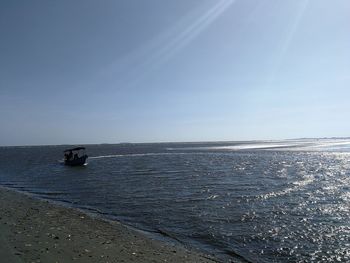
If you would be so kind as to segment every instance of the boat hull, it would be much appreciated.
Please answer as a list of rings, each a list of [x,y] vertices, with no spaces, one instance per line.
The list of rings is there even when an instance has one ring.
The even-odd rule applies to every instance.
[[[69,160],[65,160],[64,163],[65,165],[72,166],[82,166],[86,164],[86,161],[88,157],[87,155],[84,155],[80,157],[75,159]]]

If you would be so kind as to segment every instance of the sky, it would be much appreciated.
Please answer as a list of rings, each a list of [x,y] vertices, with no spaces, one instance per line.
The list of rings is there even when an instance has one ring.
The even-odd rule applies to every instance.
[[[93,0],[47,0],[0,0],[0,145],[37,145],[135,142],[270,140],[307,137],[350,137],[350,0],[214,0]]]

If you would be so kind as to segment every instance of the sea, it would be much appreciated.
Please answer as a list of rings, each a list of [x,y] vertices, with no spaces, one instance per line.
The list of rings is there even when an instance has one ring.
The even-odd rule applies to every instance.
[[[49,146],[0,147],[0,185],[68,206],[77,208],[109,220],[116,220],[156,238],[211,254],[223,262],[252,262],[256,263],[285,262],[350,262],[350,138],[328,139],[306,139],[269,141],[178,143],[162,143],[136,144],[132,143],[87,145],[88,165],[81,167],[70,167],[62,164],[63,152],[70,145]]]

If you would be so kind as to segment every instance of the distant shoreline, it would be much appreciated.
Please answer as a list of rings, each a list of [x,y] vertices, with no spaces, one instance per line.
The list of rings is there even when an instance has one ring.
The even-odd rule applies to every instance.
[[[138,145],[161,144],[200,144],[233,143],[238,143],[261,142],[266,142],[283,141],[306,140],[350,140],[350,137],[302,137],[298,138],[294,138],[274,139],[267,139],[233,140],[226,140],[192,141],[165,141],[143,142],[128,142],[94,143],[83,143],[61,144],[39,144],[17,145],[0,145],[0,147],[39,147],[46,147],[44,146],[51,147],[69,147],[73,145],[95,146],[96,145]]]

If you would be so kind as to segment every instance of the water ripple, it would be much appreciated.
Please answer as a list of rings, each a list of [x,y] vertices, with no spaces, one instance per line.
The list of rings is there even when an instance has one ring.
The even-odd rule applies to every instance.
[[[350,262],[350,225],[349,221],[350,205],[350,155],[344,151],[347,142],[333,143],[301,142],[295,147],[288,149],[271,149],[277,143],[256,146],[257,142],[237,150],[237,145],[211,144],[187,147],[186,144],[104,145],[89,146],[90,161],[87,167],[76,169],[57,164],[57,152],[62,153],[63,147],[48,147],[0,148],[0,184],[58,201],[107,217],[119,220],[144,230],[162,235],[182,243],[203,249],[226,261],[234,259],[255,262]],[[342,147],[341,152],[328,150],[332,147]],[[293,143],[279,142],[280,146]],[[321,151],[322,147],[327,147],[327,151]]]

